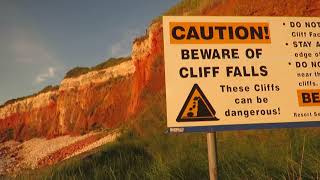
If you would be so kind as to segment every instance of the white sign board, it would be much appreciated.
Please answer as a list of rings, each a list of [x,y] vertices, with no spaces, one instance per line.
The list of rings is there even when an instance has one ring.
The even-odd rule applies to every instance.
[[[166,90],[167,114],[167,126],[173,131],[203,131],[260,128],[316,126],[320,125],[320,18],[294,17],[218,17],[206,16],[192,17],[164,16],[163,21]]]

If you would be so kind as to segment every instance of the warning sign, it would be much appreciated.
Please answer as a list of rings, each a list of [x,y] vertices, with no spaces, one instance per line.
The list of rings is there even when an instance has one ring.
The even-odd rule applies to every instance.
[[[198,85],[199,84],[194,84],[194,85],[191,91],[188,96],[186,101],[183,106],[177,118],[177,122],[199,121],[214,121],[219,120],[219,119],[215,117],[216,112],[215,111],[210,103]]]
[[[186,16],[182,17],[176,16],[164,16],[163,23],[166,87],[167,117],[167,124],[171,131],[184,132],[261,128],[290,127],[320,126],[320,17],[222,17],[204,16],[198,17]]]
[[[320,106],[320,89],[305,89],[303,90],[299,90],[297,91],[298,97],[299,106]]]

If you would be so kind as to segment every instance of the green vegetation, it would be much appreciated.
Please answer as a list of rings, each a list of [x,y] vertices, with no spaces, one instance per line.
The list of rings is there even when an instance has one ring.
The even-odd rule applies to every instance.
[[[193,15],[199,15],[203,14],[203,11],[207,9],[211,8],[218,3],[222,1],[223,0],[182,0],[174,6],[169,9],[169,10],[165,12],[160,16],[157,17],[152,20],[151,24],[153,24],[157,22],[161,22],[162,20],[162,15],[166,16],[170,16]],[[138,37],[132,42],[136,43],[140,43],[144,40],[148,38],[148,33],[145,34],[145,35]]]
[[[90,69],[92,70],[99,70],[107,68],[118,65],[124,62],[131,60],[131,57],[123,57],[119,58],[111,58],[106,61],[95,66]]]
[[[10,128],[6,129],[3,135],[3,136],[0,137],[0,142],[3,142],[14,139],[14,129],[13,128]]]
[[[51,85],[47,86],[38,92],[34,94],[31,95],[18,98],[9,100],[7,101],[2,105],[0,105],[0,109],[1,108],[8,105],[12,104],[18,101],[21,101],[28,98],[34,97],[42,93],[45,93],[51,91],[58,90],[59,88],[59,86],[58,85],[54,86]]]
[[[207,3],[207,1],[191,0],[184,0],[182,1],[176,5],[172,7],[166,12],[165,11],[164,15],[173,15],[171,16],[180,15],[186,15],[195,13],[194,11],[198,10],[199,9],[201,4]]]
[[[111,58],[104,62],[90,68],[86,67],[76,67],[72,69],[67,72],[64,78],[75,78],[92,71],[95,71],[104,69],[121,64],[123,62],[128,61],[132,58],[130,57],[123,57],[119,58]]]
[[[116,142],[105,145],[83,155],[69,159],[54,166],[38,170],[29,171],[19,175],[17,179],[113,179],[151,179],[159,180],[174,179],[186,179],[195,180],[208,179],[208,168],[206,138],[205,133],[181,134],[165,134],[166,125],[165,98],[165,93],[155,94],[145,91],[143,97],[148,105],[130,124],[123,127],[123,134]],[[219,179],[241,180],[252,179],[266,180],[275,179],[320,179],[320,131],[316,128],[302,128],[300,129],[283,129],[261,130],[218,132],[218,157]],[[195,0],[185,0],[169,10],[165,15],[180,15],[184,14],[191,15],[200,13],[205,8],[218,1],[208,0],[199,1]],[[104,68],[109,65],[97,65]],[[136,39],[141,41],[144,37]]]
[[[148,38],[149,36],[150,35],[146,34],[145,35],[138,37],[134,39],[133,43],[138,43],[138,44],[142,42]]]
[[[152,24],[156,22],[162,21],[162,15],[165,16],[193,16],[202,15],[205,10],[213,7],[220,2],[222,2],[222,0],[182,0],[174,6],[172,7],[161,15],[152,20]]]
[[[48,86],[47,86],[38,92],[37,94],[45,93],[51,91],[58,90],[59,89],[59,85],[55,85],[55,86],[50,85]]]
[[[56,166],[49,170],[42,170],[41,176],[36,176],[31,174],[27,174],[23,176],[19,176],[18,179],[74,179],[78,180],[97,179],[129,179],[130,177],[133,179],[139,179],[139,177],[145,177],[145,171],[149,166],[152,161],[152,157],[143,147],[143,145],[136,143],[128,143],[117,143],[106,145],[102,148],[104,150],[89,155],[83,159],[73,159],[60,164],[59,166]]]
[[[174,16],[183,15],[201,15],[205,9],[211,8],[215,5],[220,2],[222,2],[222,0],[184,0],[182,1],[168,10],[168,11],[163,14],[166,15]]]
[[[89,72],[90,70],[90,68],[86,67],[76,67],[72,69],[67,72],[64,78],[66,79],[67,78],[77,77],[83,74],[85,74]]]
[[[160,94],[153,94],[146,92],[145,98],[149,107],[144,110],[136,119],[132,120],[130,125],[126,126],[121,137],[114,143],[105,145],[79,157],[76,157],[51,167],[39,170],[26,172],[22,175],[18,176],[18,179],[157,179],[161,180],[170,179],[208,179],[208,164],[207,157],[206,136],[204,133],[182,134],[165,134],[165,108],[164,91]],[[285,129],[218,132],[219,172],[220,179],[237,179],[241,180],[246,179],[319,179],[320,173],[320,142],[319,140],[320,130],[311,128],[303,129]]]

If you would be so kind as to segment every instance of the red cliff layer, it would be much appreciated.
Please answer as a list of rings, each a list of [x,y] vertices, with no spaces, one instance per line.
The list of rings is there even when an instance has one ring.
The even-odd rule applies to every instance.
[[[147,38],[137,39],[133,45],[131,64],[123,65],[123,63],[112,69],[97,72],[74,79],[70,78],[63,81],[59,89],[45,94],[41,94],[35,97],[20,101],[0,109],[0,142],[12,138],[20,140],[24,140],[37,136],[43,136],[50,137],[64,134],[83,133],[93,129],[101,127],[106,128],[112,128],[116,127],[136,114],[144,107],[143,96],[147,93],[156,93],[164,88],[163,44],[161,23],[153,23],[149,29]],[[276,16],[320,16],[320,2],[317,0],[300,0],[302,1],[290,0],[278,1],[272,0],[268,1],[258,0],[254,1],[248,0],[228,0],[224,1],[204,1],[205,6],[198,7],[198,15],[253,15]]]
[[[71,78],[63,80],[60,86],[59,90],[55,90],[22,100],[6,106],[0,109],[0,142],[11,139],[22,140],[26,140],[35,137],[53,137],[66,134],[81,134],[99,128],[114,128],[120,125],[138,112],[143,106],[142,97],[145,91],[157,91],[163,88],[164,72],[163,65],[162,30],[160,24],[154,24],[149,29],[148,37],[134,43],[132,53],[132,60],[111,68],[89,73],[76,78]]]

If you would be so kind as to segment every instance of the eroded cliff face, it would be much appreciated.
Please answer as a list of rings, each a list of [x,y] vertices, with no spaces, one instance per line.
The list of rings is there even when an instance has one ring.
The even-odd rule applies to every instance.
[[[57,111],[58,113],[56,119],[58,126],[58,134],[83,133],[87,131],[102,127],[107,128],[113,128],[119,124],[119,123],[128,119],[127,113],[129,106],[128,98],[130,100],[130,90],[132,86],[133,73],[136,71],[132,60],[130,60],[114,67],[88,73],[77,78],[71,78],[63,80],[59,89],[59,98],[57,104]]]
[[[127,114],[129,106],[130,92],[132,85],[133,73],[136,71],[132,60],[114,67],[98,71],[91,72],[77,78],[72,78],[63,80],[60,86],[59,90],[52,91],[35,96],[6,106],[0,109],[0,126],[1,142],[9,139],[24,140],[40,136],[51,137],[67,134],[81,134],[97,128],[112,128],[128,118]]]
[[[51,122],[57,115],[57,103],[58,91],[52,91],[50,92],[44,93],[31,98],[26,99],[6,106],[0,109],[0,142],[10,139],[16,139],[20,140],[24,139],[28,139],[42,132],[48,131],[49,132],[54,131],[56,125]],[[49,126],[48,120],[52,120],[51,121]]]
[[[158,22],[151,25],[148,30],[148,35],[146,39],[140,40],[135,41],[132,48],[132,57],[136,70],[133,77],[132,97],[129,112],[130,116],[141,110],[144,106],[144,102],[143,95],[147,93],[155,93],[159,91],[164,88],[164,71],[163,48],[163,41],[162,24]]]
[[[0,142],[12,139],[23,141],[35,137],[53,137],[68,134],[82,134],[98,128],[115,128],[135,115],[144,105],[143,101],[141,97],[145,91],[157,91],[163,88],[164,83],[163,72],[163,66],[162,29],[160,24],[157,23],[150,26],[147,37],[134,43],[132,51],[132,60],[120,64],[116,66],[98,71],[93,71],[75,78],[64,79],[61,83],[59,89],[28,98],[8,105],[0,109]]]
[[[164,70],[162,28],[161,22],[158,22],[151,25],[148,30],[148,36],[135,41],[132,50],[132,60],[114,67],[98,71],[88,73],[77,78],[71,78],[63,80],[60,86],[59,90],[49,92],[8,105],[0,109],[0,142],[11,138],[19,140],[24,140],[39,136],[52,137],[65,134],[81,134],[100,127],[107,128],[114,128],[136,115],[147,105],[144,101],[144,95],[147,93],[156,93],[160,91],[164,88]],[[248,0],[219,0],[211,2],[213,3],[201,8],[199,15],[234,15],[293,16],[320,16],[320,1],[316,0],[300,0],[302,1],[290,0],[278,1],[272,0],[268,1],[258,0],[254,1]]]

